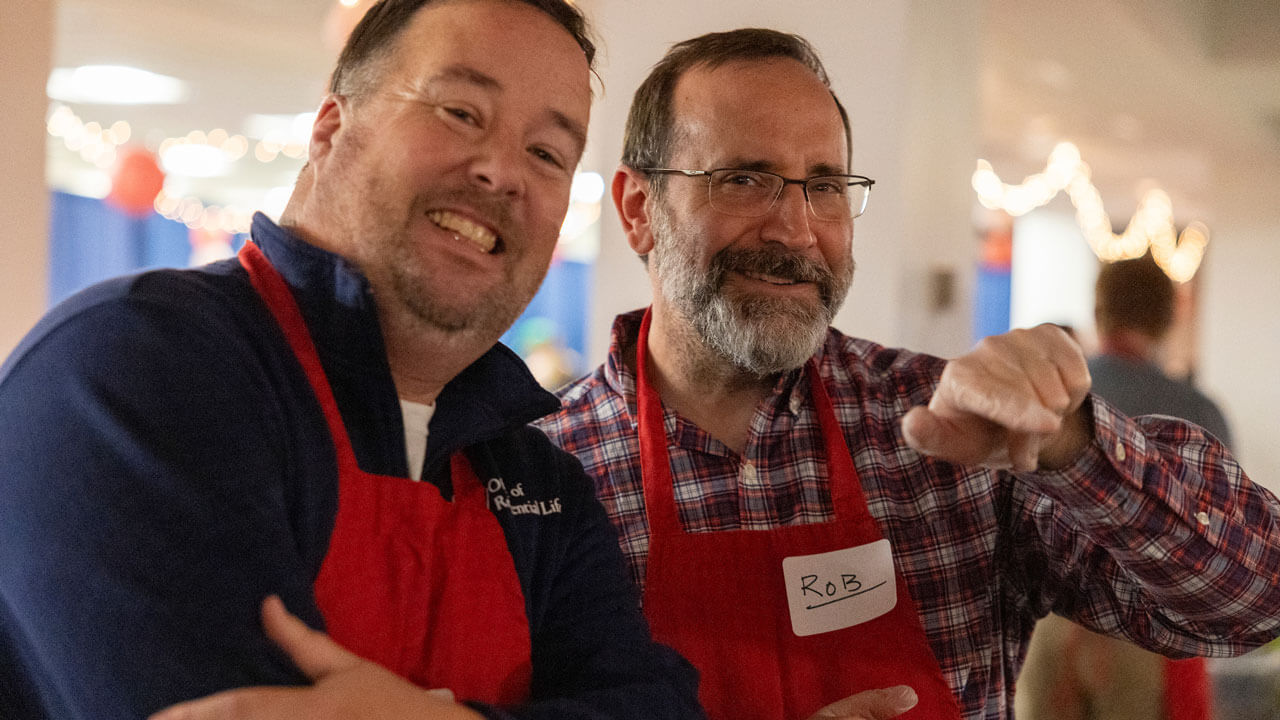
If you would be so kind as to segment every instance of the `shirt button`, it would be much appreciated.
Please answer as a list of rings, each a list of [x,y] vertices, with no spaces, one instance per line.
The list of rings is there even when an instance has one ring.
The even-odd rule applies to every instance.
[[[1210,522],[1210,518],[1207,512],[1201,511],[1196,514],[1196,519],[1200,526],[1208,526]]]
[[[746,484],[756,484],[758,477],[756,468],[750,463],[744,463],[742,467],[742,481]]]
[[[1115,455],[1119,461],[1124,461],[1126,458],[1126,451],[1124,446],[1121,441],[1117,440],[1115,447]]]

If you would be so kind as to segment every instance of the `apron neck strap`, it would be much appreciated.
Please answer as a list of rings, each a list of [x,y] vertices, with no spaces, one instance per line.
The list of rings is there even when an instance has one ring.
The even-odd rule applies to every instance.
[[[238,254],[239,263],[248,271],[250,282],[262,298],[284,335],[294,355],[302,367],[326,419],[340,467],[348,465],[355,466],[355,457],[336,402],[317,352],[295,298],[281,275],[253,242],[245,242]]]
[[[651,306],[644,314],[636,345],[636,386],[640,464],[647,516],[652,533],[679,532],[681,528],[675,508],[673,481],[670,467],[662,404],[656,388],[649,380],[647,335],[651,324],[652,310]]]
[[[818,418],[826,454],[829,480],[828,484],[832,505],[837,517],[843,519],[859,518],[869,515],[865,498],[852,456],[839,420],[818,368],[818,360],[815,356],[806,363],[805,370],[811,395]]]

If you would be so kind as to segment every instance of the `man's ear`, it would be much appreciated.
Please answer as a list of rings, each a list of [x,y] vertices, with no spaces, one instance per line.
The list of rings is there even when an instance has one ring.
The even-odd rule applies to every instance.
[[[311,131],[308,153],[308,162],[313,163],[319,162],[330,153],[351,109],[350,102],[345,96],[330,93],[322,101]]]
[[[648,205],[649,191],[648,179],[645,174],[622,164],[615,173],[611,188],[613,201],[629,245],[637,255],[647,255],[653,248],[653,238],[650,220],[650,209]]]

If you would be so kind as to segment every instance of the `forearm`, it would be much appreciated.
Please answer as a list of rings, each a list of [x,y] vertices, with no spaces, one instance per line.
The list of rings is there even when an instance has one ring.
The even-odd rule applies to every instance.
[[[1222,445],[1192,425],[1169,419],[1144,418],[1140,422],[1124,417],[1104,403],[1093,401],[1095,439],[1075,463],[1058,471],[1023,476],[1055,501],[1081,535],[1080,541],[1098,547],[1096,577],[1083,578],[1087,584],[1103,583],[1107,589],[1081,604],[1081,614],[1139,636],[1146,646],[1177,654],[1222,654],[1247,650],[1280,634],[1280,505],[1269,492],[1251,482]],[[1059,556],[1072,550],[1054,548]]]

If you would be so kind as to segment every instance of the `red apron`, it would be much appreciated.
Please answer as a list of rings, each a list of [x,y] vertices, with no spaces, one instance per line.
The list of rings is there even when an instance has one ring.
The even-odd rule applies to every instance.
[[[1166,658],[1162,660],[1164,689],[1163,694],[1167,720],[1209,720],[1213,715],[1213,707],[1212,690],[1205,659],[1200,657],[1177,660]]]
[[[531,644],[523,594],[501,526],[487,506],[487,494],[461,451],[451,458],[454,501],[445,501],[433,484],[363,472],[359,467],[328,382],[294,297],[282,278],[254,243],[245,243],[238,257],[282,330],[309,381],[328,422],[338,464],[338,510],[328,550],[313,588],[329,634],[341,645],[425,688],[450,688],[459,699],[512,705],[527,700],[531,676]]]
[[[1091,631],[1073,622],[1067,629],[1067,639],[1062,651],[1066,662],[1072,665],[1086,663],[1090,672],[1084,680],[1075,672],[1054,673],[1049,686],[1050,700],[1053,707],[1069,708],[1074,716],[1084,716],[1098,689],[1118,682],[1116,663],[1120,661],[1111,649],[1114,645],[1101,645],[1091,642],[1087,658],[1080,645],[1092,635]],[[1162,685],[1162,704],[1159,712],[1152,710],[1150,714],[1166,720],[1211,720],[1213,716],[1213,696],[1205,659],[1201,657],[1178,659],[1160,657],[1159,661]]]
[[[842,629],[803,636],[794,633],[783,570],[784,558],[813,555],[868,545],[884,539],[868,509],[842,432],[813,360],[805,366],[826,445],[834,519],[830,522],[757,530],[739,530],[686,533],[677,518],[660,396],[648,381],[646,366],[649,313],[645,314],[637,346],[637,386],[641,464],[650,539],[643,607],[656,639],[678,649],[701,673],[700,698],[711,720],[805,720],[824,706],[860,691],[905,684],[913,687],[921,701],[901,718],[923,720],[960,719],[959,709],[930,648],[906,584],[897,570],[888,570],[896,578],[897,602],[885,615]]]

